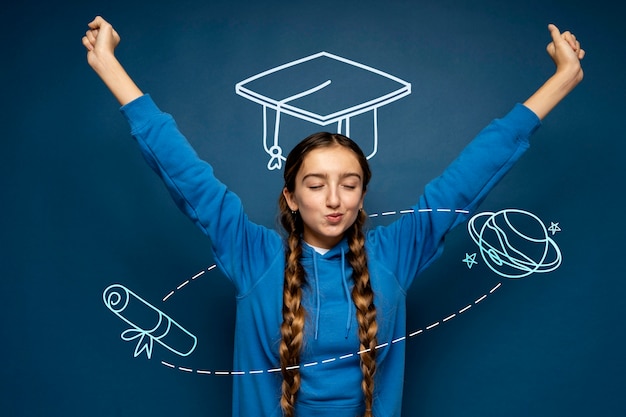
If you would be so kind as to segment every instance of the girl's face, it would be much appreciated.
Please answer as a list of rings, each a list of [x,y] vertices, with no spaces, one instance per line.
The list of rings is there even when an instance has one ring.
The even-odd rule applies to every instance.
[[[365,194],[363,190],[363,173],[356,156],[350,149],[336,145],[313,150],[306,155],[296,177],[294,191],[290,192],[285,188],[283,193],[291,210],[299,212],[304,225],[303,238],[308,244],[323,248],[333,248],[343,237],[345,232],[355,221],[359,211],[362,207]]]

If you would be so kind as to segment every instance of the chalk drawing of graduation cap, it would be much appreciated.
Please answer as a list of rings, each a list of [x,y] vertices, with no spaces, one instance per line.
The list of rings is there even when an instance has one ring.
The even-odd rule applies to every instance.
[[[265,151],[271,156],[267,166],[268,170],[281,169],[285,157],[279,142],[280,118],[285,114],[322,126],[337,123],[337,132],[350,136],[350,118],[368,112],[373,112],[373,151],[367,156],[368,160],[378,152],[378,108],[411,94],[411,84],[387,73],[327,52],[320,52],[315,54],[290,62],[252,76],[236,84],[235,89],[237,94],[261,105],[263,110],[263,142]],[[268,109],[275,110],[273,144],[268,144],[268,128],[267,117]]]

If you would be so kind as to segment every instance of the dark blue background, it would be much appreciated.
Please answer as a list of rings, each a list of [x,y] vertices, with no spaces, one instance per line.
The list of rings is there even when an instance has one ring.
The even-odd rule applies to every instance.
[[[371,214],[410,207],[426,182],[441,171],[481,127],[527,97],[551,74],[553,66],[544,49],[549,21],[576,32],[587,51],[584,82],[546,119],[530,150],[482,205],[484,211],[515,207],[531,211],[545,222],[558,221],[563,231],[555,236],[564,256],[563,265],[553,273],[503,283],[502,287],[469,312],[408,341],[403,415],[438,416],[613,416],[626,414],[624,395],[624,291],[624,123],[625,63],[623,14],[614,2],[538,1],[309,1],[116,1],[24,3],[3,8],[0,29],[3,41],[0,172],[2,312],[0,414],[8,416],[62,415],[67,416],[229,416],[232,376],[188,374],[162,365],[161,359],[196,368],[230,370],[235,293],[227,279],[212,270],[164,303],[160,300],[179,283],[213,264],[208,241],[174,206],[163,186],[143,162],[114,99],[87,65],[80,39],[93,16],[100,13],[113,23],[123,38],[117,54],[140,86],[174,117],[202,157],[212,162],[220,178],[240,195],[253,221],[274,225],[276,198],[281,188],[280,173],[264,170],[267,156],[261,148],[261,108],[234,93],[235,83],[274,66],[324,50],[380,69],[413,83],[412,94],[379,110],[380,152],[372,161],[374,177],[365,207]],[[462,262],[465,252],[475,251],[463,227],[452,232],[444,257],[417,281],[410,293],[409,331],[427,326],[479,297],[499,281],[483,264],[469,271]],[[166,311],[199,337],[198,349],[184,361],[156,346],[152,360],[132,356],[134,345],[119,339],[125,325],[102,304],[102,290],[118,281]],[[284,135],[305,136],[302,125],[284,121]]]

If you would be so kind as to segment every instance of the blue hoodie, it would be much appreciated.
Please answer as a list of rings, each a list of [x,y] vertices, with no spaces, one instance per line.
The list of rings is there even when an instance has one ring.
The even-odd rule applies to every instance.
[[[147,94],[121,108],[131,127],[131,131],[148,163],[164,181],[179,208],[210,238],[218,266],[235,285],[237,295],[233,387],[233,416],[282,416],[279,404],[282,379],[279,356],[284,266],[284,242],[277,231],[252,223],[245,214],[240,199],[214,177],[212,166],[200,159],[179,130],[171,116],[160,111]],[[400,416],[404,375],[406,323],[406,293],[414,278],[441,254],[446,233],[471,215],[482,200],[529,146],[528,138],[540,124],[536,114],[518,103],[504,118],[495,120],[482,130],[442,175],[428,184],[411,213],[405,214],[393,223],[367,232],[366,245],[379,327],[373,414],[378,417]],[[297,398],[296,413],[298,417],[322,416],[351,417],[363,414],[364,408],[358,350],[359,346],[355,309],[350,294],[352,286],[351,268],[346,259],[348,246],[345,240],[323,255],[304,244],[302,259],[307,281],[302,298],[307,317],[300,367],[302,382]]]

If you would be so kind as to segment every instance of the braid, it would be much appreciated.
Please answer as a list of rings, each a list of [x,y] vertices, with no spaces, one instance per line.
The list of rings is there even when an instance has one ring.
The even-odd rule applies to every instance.
[[[282,211],[281,221],[288,233],[287,246],[285,253],[286,264],[284,277],[283,294],[283,322],[281,326],[281,334],[282,338],[279,349],[281,368],[283,378],[282,387],[282,394],[280,402],[285,417],[294,417],[296,400],[301,381],[301,376],[298,368],[304,333],[305,313],[302,303],[302,290],[305,280],[304,271],[300,262],[302,251],[300,232],[302,228],[300,216],[296,213],[292,214],[287,208]]]
[[[374,295],[371,285],[367,262],[367,256],[364,245],[365,239],[363,231],[363,227],[366,217],[365,213],[361,210],[354,225],[347,232],[350,251],[347,257],[353,270],[354,286],[352,292],[352,297],[357,310],[358,331],[361,351],[360,359],[363,378],[361,386],[364,394],[366,411],[364,417],[372,417],[374,386],[374,376],[376,369],[376,358],[377,334],[378,326],[376,320],[376,308],[374,304]]]

